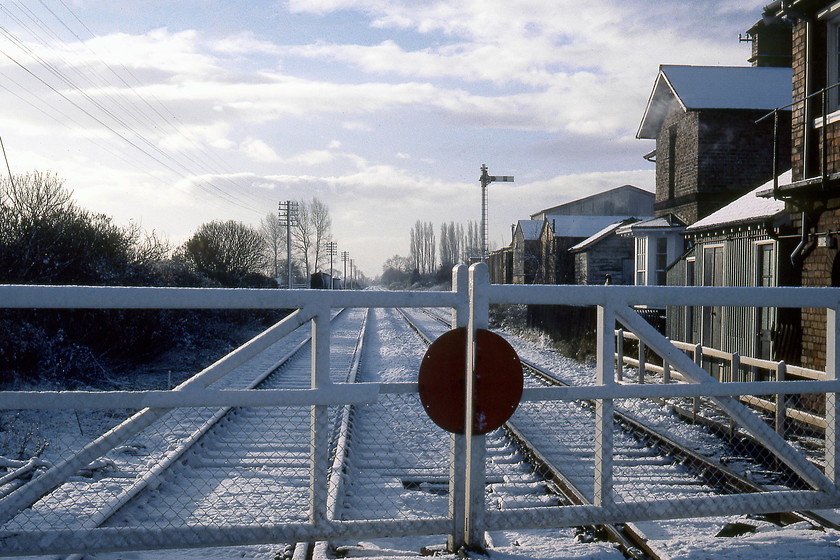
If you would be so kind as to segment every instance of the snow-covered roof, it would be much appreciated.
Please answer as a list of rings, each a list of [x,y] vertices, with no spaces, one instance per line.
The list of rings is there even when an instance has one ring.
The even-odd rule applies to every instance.
[[[578,252],[589,248],[604,239],[615,233],[618,228],[637,220],[634,218],[629,218],[610,224],[583,241],[570,248],[570,252]]]
[[[544,223],[542,220],[519,220],[517,226],[522,232],[525,240],[538,240]]]
[[[667,215],[648,219],[621,226],[617,233],[620,235],[632,235],[643,231],[648,232],[659,230],[681,230],[685,228],[685,223],[677,217],[671,214]]]
[[[684,111],[702,109],[717,109],[770,110],[788,105],[792,100],[792,68],[768,67],[756,67],[661,65],[637,134],[637,138],[655,139],[663,122],[676,102]]]
[[[587,238],[600,231],[611,224],[625,219],[628,216],[597,216],[575,215],[550,215],[545,218],[553,228],[555,237]]]
[[[774,180],[770,180],[724,207],[686,228],[687,232],[709,229],[736,224],[763,220],[774,217],[783,212],[785,208],[785,202],[770,198],[765,198],[756,196],[758,192],[772,188]],[[791,183],[791,171],[789,170],[778,177],[780,183]]]

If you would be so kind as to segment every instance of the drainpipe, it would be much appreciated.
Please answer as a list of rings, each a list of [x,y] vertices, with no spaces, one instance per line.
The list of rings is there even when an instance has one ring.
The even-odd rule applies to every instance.
[[[813,122],[812,105],[813,101],[811,97],[813,80],[813,72],[811,67],[813,58],[814,38],[814,18],[804,16],[791,7],[792,3],[790,0],[782,0],[781,5],[781,11],[790,16],[805,22],[806,27],[805,36],[805,77],[804,92],[805,96],[804,105],[803,162],[803,178],[811,177],[811,156],[813,149],[812,132]],[[808,242],[808,218],[804,209],[801,214],[801,234],[799,243],[790,255],[790,261],[795,268],[801,266],[804,252]],[[766,7],[772,7],[778,3],[774,2]]]
[[[800,241],[791,254],[790,257],[791,264],[795,267],[801,266],[803,257],[802,254],[808,242],[808,233],[807,213],[802,210],[801,217],[801,234]]]

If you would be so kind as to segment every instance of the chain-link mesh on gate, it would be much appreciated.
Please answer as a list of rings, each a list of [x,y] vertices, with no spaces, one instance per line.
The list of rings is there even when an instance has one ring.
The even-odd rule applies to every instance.
[[[417,393],[382,394],[377,403],[352,408],[349,420],[353,435],[344,451],[346,460],[340,463],[343,469],[340,476],[330,476],[331,491],[342,484],[334,519],[352,520],[417,519],[443,517],[448,514],[449,474],[449,435],[438,428],[423,412]]]

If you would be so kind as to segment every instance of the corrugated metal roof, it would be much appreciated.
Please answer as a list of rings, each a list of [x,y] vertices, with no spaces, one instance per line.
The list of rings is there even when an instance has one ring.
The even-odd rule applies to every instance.
[[[792,100],[792,68],[756,67],[661,65],[637,134],[638,138],[655,139],[663,122],[676,102],[683,110],[714,109],[751,109],[770,110],[788,105]]]
[[[609,216],[555,215],[545,217],[548,221],[554,227],[554,237],[588,238],[608,226],[626,218],[628,216]]]

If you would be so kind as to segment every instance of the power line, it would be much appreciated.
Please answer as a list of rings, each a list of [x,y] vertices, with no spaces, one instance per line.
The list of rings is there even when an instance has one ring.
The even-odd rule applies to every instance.
[[[0,26],[0,33],[25,54],[31,57],[54,78],[81,96],[81,100],[76,102],[4,49],[0,53],[33,78],[100,126],[167,170],[177,175],[186,174],[200,180],[203,175],[211,175],[232,186],[232,192],[210,181],[203,183],[196,181],[196,186],[208,194],[251,211],[263,213],[241,197],[244,195],[261,205],[265,201],[246,191],[228,176],[234,173],[222,171],[216,164],[219,160],[213,157],[200,145],[171,122],[181,122],[156,98],[157,108],[88,45],[57,13],[42,0],[40,4],[49,12],[52,17],[98,60],[119,83],[116,87],[91,65],[87,65],[93,75],[106,85],[101,96],[110,106],[106,105],[81,87],[81,82],[91,87],[97,87],[86,73],[80,73],[81,78],[76,80],[37,53],[7,27]],[[159,125],[188,142],[202,157],[195,157],[191,154],[182,154],[178,157],[153,143],[137,126],[147,130],[159,131]],[[51,49],[71,72],[75,65],[40,38],[38,33],[4,7],[0,6],[21,28],[34,36],[45,49]],[[18,10],[45,34],[63,43],[60,38],[43,19],[28,8],[21,8],[17,2]],[[63,0],[59,0],[64,9],[93,37],[93,33],[69,7]],[[124,94],[127,89],[142,105],[136,105]],[[140,82],[127,68],[122,67],[135,81]],[[33,103],[12,92],[16,96],[35,108]],[[36,96],[41,103],[50,108],[49,102]],[[116,95],[107,93],[108,86],[116,90]],[[82,100],[91,105],[90,110],[81,105]],[[172,121],[162,113],[161,109],[170,113]],[[35,107],[41,112],[57,120],[43,109]],[[65,118],[70,118],[65,111],[58,111]]]
[[[10,184],[11,187],[14,188],[14,182],[7,155],[5,149],[2,139],[0,136],[0,149],[2,149],[3,155],[6,165],[9,176]]]

